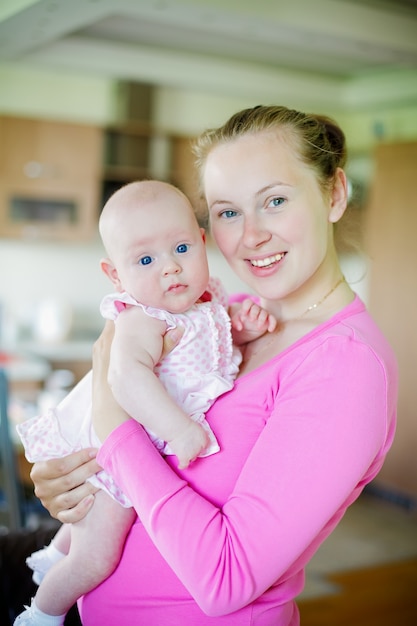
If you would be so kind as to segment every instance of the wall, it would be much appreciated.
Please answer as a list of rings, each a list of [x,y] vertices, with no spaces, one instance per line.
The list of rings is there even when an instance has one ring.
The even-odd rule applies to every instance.
[[[0,299],[4,319],[11,320],[24,327],[27,323],[26,316],[36,307],[39,300],[51,295],[70,302],[81,330],[101,324],[97,311],[97,303],[108,286],[97,265],[102,251],[98,241],[81,245],[40,243],[0,240]],[[49,118],[98,124],[105,124],[115,117],[117,108],[115,83],[104,78],[74,75],[69,72],[56,72],[7,63],[0,64],[0,113]],[[355,157],[351,165],[358,177],[368,178],[372,171],[371,157],[373,146],[382,138],[387,141],[408,138],[417,138],[417,104],[399,109],[348,113],[321,111],[335,117],[345,130],[351,151]],[[164,129],[192,135],[207,127],[221,123],[236,110],[257,104],[256,95],[252,100],[167,88],[158,88],[155,109],[155,124]],[[213,248],[208,252],[213,273],[222,277],[229,291],[243,288]],[[347,273],[351,272],[358,291],[366,298],[366,282],[362,278],[367,264],[358,259],[346,259]],[[282,102],[290,107],[292,103]]]
[[[99,124],[104,124],[114,119],[117,110],[116,95],[116,83],[107,78],[41,69],[13,63],[0,63],[0,113],[6,113]],[[251,99],[239,97],[222,96],[209,93],[181,90],[167,87],[157,89],[157,97],[155,105],[155,123],[164,129],[186,134],[195,134],[208,126],[217,125],[238,109],[259,104],[256,94]],[[348,112],[336,110],[329,104],[328,109],[319,111],[331,115],[343,126],[347,136],[350,152],[370,152],[379,140],[392,141],[417,139],[417,103],[415,99],[393,108],[370,109],[366,106],[357,106]],[[292,102],[285,98],[281,103],[287,106],[293,106]],[[391,88],[388,81],[385,89]]]
[[[0,112],[31,117],[39,117],[97,124],[105,123],[112,116],[114,83],[108,80],[94,77],[74,75],[67,72],[58,72],[30,69],[22,65],[0,63]]]
[[[110,283],[101,271],[99,264],[104,252],[100,241],[75,244],[66,242],[57,244],[25,241],[2,240],[0,242],[0,331],[0,346],[12,347],[19,340],[29,338],[36,323],[38,310],[44,301],[53,299],[59,308],[65,311],[71,310],[73,333],[76,339],[90,339],[97,335],[102,326],[102,319],[98,311],[98,305],[102,297],[109,291]],[[244,290],[244,285],[237,280],[215,248],[211,245],[208,250],[212,274],[222,278],[226,288],[230,291]]]
[[[417,348],[417,334],[415,330],[415,313],[417,301],[417,248],[416,244],[417,222],[417,198],[415,189],[417,166],[417,142],[400,142],[396,144],[380,144],[376,154],[376,169],[364,225],[366,246],[371,259],[370,270],[372,276],[369,292],[369,309],[390,342],[398,360],[399,376],[398,423],[395,441],[377,481],[391,490],[408,497],[417,505],[417,436],[416,417],[417,395],[415,359]]]

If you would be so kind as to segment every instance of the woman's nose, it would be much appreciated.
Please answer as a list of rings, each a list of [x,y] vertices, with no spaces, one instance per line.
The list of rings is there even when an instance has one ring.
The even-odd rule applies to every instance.
[[[255,216],[255,217],[246,218],[244,222],[243,239],[245,245],[249,247],[254,248],[258,247],[267,241],[271,238],[271,234],[264,226],[261,218]]]

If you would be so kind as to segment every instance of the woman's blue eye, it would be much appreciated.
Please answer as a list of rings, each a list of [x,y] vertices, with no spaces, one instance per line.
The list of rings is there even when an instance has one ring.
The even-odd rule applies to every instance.
[[[275,197],[270,201],[270,205],[271,205],[274,207],[278,207],[282,205],[284,203],[285,199],[282,197]]]
[[[176,249],[176,252],[182,254],[188,251],[189,247],[189,245],[184,243],[180,244],[179,244]]]
[[[148,256],[145,256],[139,259],[139,264],[143,266],[148,265],[152,262],[152,257]]]

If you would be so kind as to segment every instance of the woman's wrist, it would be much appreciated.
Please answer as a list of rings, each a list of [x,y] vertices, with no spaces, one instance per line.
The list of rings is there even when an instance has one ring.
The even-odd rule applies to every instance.
[[[100,441],[104,441],[109,434],[118,426],[130,418],[114,398],[108,382],[108,371],[111,345],[114,335],[114,323],[108,321],[102,333],[94,345],[93,352],[93,373],[92,396],[92,420],[95,431]]]

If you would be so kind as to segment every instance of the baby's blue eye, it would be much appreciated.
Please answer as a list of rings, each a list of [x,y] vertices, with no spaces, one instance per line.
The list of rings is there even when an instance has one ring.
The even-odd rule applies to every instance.
[[[225,219],[232,218],[236,216],[237,214],[237,212],[233,210],[229,209],[230,210],[226,210],[221,213],[220,216],[221,217]]]
[[[138,262],[140,263],[138,264],[145,266],[145,265],[149,265],[152,261],[152,257],[148,256],[143,256],[145,257],[140,258]]]
[[[188,251],[189,247],[189,245],[184,243],[177,245],[176,251],[177,253],[182,254]]]

